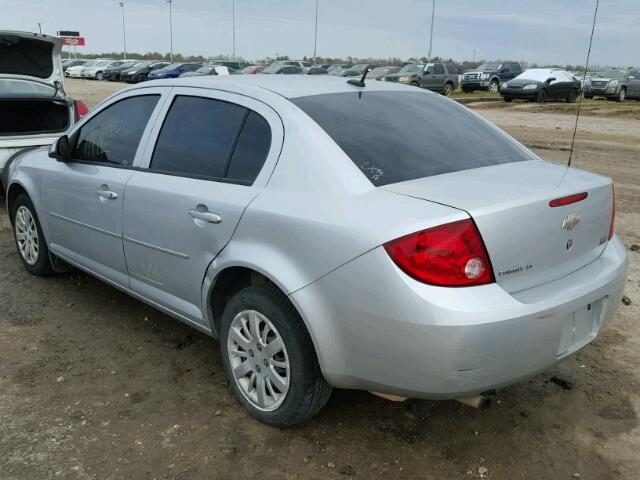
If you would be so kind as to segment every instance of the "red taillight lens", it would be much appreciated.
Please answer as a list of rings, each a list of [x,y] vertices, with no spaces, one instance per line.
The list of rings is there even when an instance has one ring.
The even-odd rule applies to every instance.
[[[612,208],[611,221],[609,233],[609,240],[611,240],[615,232],[615,228],[616,206],[615,187],[612,183]]]
[[[582,193],[571,195],[564,197],[552,200],[548,203],[550,207],[555,207],[564,206],[579,202],[587,198],[589,193],[583,191]]]
[[[383,246],[397,266],[410,276],[420,281],[434,285],[451,287],[472,286],[485,284],[494,282],[494,277],[490,261],[481,237],[472,219],[468,219],[436,227],[412,234],[389,242]]]
[[[86,115],[89,111],[89,110],[85,103],[80,100],[74,100],[75,120],[76,121],[77,121]]]

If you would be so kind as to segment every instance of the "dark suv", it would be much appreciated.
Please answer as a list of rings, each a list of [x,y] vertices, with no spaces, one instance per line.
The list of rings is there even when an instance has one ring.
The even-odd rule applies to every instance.
[[[468,71],[464,73],[461,85],[463,92],[470,93],[479,90],[483,90],[498,94],[501,84],[514,78],[523,72],[521,65],[519,63],[510,61],[502,61],[500,62],[490,62],[484,63],[477,69]]]
[[[604,97],[610,100],[615,100],[622,103],[626,98],[631,98],[640,99],[640,72],[634,70],[624,71],[612,69],[603,72],[599,72],[586,81],[584,89],[584,97],[590,99],[596,96]]]
[[[458,71],[456,66],[452,64],[436,63],[429,63],[427,64],[409,64],[404,66],[401,70],[396,73],[385,76],[381,80],[385,81],[396,82],[419,87],[442,93],[448,96],[458,87]]]

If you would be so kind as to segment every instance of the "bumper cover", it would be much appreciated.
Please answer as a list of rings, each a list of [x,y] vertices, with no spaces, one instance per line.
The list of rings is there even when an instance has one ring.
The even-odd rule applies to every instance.
[[[472,395],[518,382],[552,366],[592,341],[613,317],[623,292],[627,268],[626,251],[615,236],[597,260],[562,278],[515,294],[509,294],[496,284],[467,288],[441,288],[420,283],[403,274],[390,259],[382,247],[370,251],[290,296],[309,328],[325,378],[336,387],[372,390],[417,398],[442,399]]]

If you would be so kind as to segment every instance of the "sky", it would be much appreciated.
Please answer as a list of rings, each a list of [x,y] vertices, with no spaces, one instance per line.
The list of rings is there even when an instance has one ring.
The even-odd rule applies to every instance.
[[[460,61],[475,59],[509,59],[546,64],[584,64],[596,0],[458,0],[454,1],[436,0],[433,55]],[[317,54],[326,57],[420,57],[427,55],[432,2],[428,0],[357,1],[353,0],[319,0]],[[0,0],[0,30],[18,30],[37,31],[39,21],[44,33],[55,35],[58,30],[79,30],[86,39],[85,52],[102,52],[121,51],[123,47],[122,10],[116,0]],[[296,58],[313,55],[314,37],[315,0],[235,0],[236,54],[250,60],[278,54]],[[173,0],[173,27],[174,53],[206,55],[233,54],[232,16],[233,0]],[[601,0],[592,53],[592,64],[628,66],[640,64],[640,0]],[[169,4],[164,0],[124,0],[127,50],[131,52],[169,51]]]

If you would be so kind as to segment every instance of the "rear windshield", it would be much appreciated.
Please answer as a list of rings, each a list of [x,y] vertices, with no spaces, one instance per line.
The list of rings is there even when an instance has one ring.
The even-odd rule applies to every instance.
[[[481,167],[535,159],[534,155],[527,150],[461,105],[433,93],[417,91],[381,91],[373,92],[358,92],[334,93],[294,98],[290,100],[304,111],[326,131],[376,187],[403,181]]]

